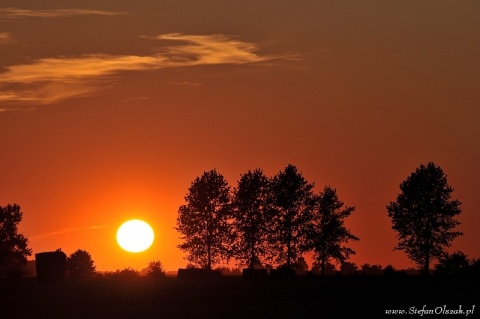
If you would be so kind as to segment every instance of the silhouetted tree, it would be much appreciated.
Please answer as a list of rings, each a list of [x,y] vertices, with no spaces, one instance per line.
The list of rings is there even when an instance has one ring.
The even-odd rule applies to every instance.
[[[312,212],[314,205],[314,197],[312,191],[314,184],[308,183],[295,166],[289,164],[284,170],[280,172],[271,179],[270,188],[272,199],[272,234],[270,241],[277,251],[277,263],[286,265],[287,269],[291,267],[291,263],[299,257],[303,251],[305,244],[307,226],[312,218]]]
[[[185,198],[187,204],[180,207],[178,213],[176,230],[180,233],[183,243],[176,247],[188,253],[186,259],[191,263],[197,264],[203,268],[212,269],[213,265],[217,264],[222,260],[229,258],[229,250],[233,236],[232,234],[231,217],[230,187],[224,177],[215,170],[211,170],[196,178],[192,183]]]
[[[150,261],[147,267],[147,276],[151,278],[163,278],[166,276],[165,271],[161,262],[162,261]]]
[[[356,273],[358,269],[357,265],[355,263],[349,262],[345,262],[341,264],[340,269],[340,273],[343,275],[352,275]]]
[[[90,253],[84,250],[79,249],[67,257],[66,268],[67,276],[71,278],[81,279],[92,277],[95,273],[95,268],[94,262],[91,257]]]
[[[328,186],[317,197],[315,209],[313,213],[313,218],[309,226],[307,234],[307,248],[314,251],[315,259],[320,263],[323,276],[325,273],[325,265],[331,259],[341,263],[345,262],[351,254],[355,254],[354,250],[342,245],[351,240],[356,241],[360,239],[354,235],[344,226],[344,219],[352,214],[355,208],[346,206],[344,208],[344,203],[339,200],[335,189]]]
[[[439,258],[438,263],[435,267],[435,274],[440,275],[457,275],[466,274],[470,269],[470,262],[465,254],[460,251],[458,251],[451,254],[447,254],[441,258]]]
[[[268,252],[269,247],[266,243],[268,238],[268,223],[269,219],[267,215],[268,209],[267,199],[268,195],[268,179],[259,168],[253,171],[249,170],[246,174],[242,175],[238,183],[238,187],[233,190],[233,209],[235,242],[233,246],[233,256],[244,265],[248,265],[249,268],[253,269],[255,265],[263,262],[263,258]]]
[[[0,206],[0,276],[3,271],[7,272],[16,270],[27,262],[27,256],[31,256],[31,250],[28,246],[28,239],[22,234],[18,232],[17,226],[21,222],[23,213],[22,213],[19,205],[15,204],[8,204],[6,207]]]
[[[392,229],[398,232],[397,238],[399,242],[395,248],[397,250],[404,250],[409,257],[421,267],[424,274],[428,274],[431,261],[442,257],[445,253],[445,248],[450,246],[450,242],[463,233],[451,230],[461,223],[453,218],[461,212],[460,207],[461,203],[457,200],[451,200],[451,195],[453,188],[448,185],[446,176],[441,168],[431,162],[427,165],[422,165],[400,185],[401,192],[398,196],[396,201],[387,206],[388,216],[392,218]]]

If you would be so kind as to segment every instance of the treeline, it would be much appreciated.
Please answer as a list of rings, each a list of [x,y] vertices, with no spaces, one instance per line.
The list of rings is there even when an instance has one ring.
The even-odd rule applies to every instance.
[[[252,268],[260,264],[272,263],[278,267],[290,268],[304,253],[311,252],[324,275],[329,262],[344,264],[355,251],[347,246],[348,242],[360,240],[345,225],[345,220],[354,210],[354,206],[347,206],[339,199],[335,188],[326,185],[320,193],[314,193],[314,184],[307,181],[294,165],[289,164],[275,176],[268,177],[259,169],[242,174],[236,186],[232,189],[222,175],[214,169],[207,171],[193,181],[185,197],[186,204],[179,207],[176,228],[183,242],[177,247],[187,253],[188,266],[210,269],[214,266],[235,259],[238,264]],[[421,165],[400,184],[400,192],[395,201],[390,202],[385,208],[392,221],[392,228],[397,234],[398,243],[394,249],[403,251],[427,275],[430,271],[430,264],[435,260],[442,262],[451,257],[446,250],[454,239],[463,233],[453,230],[461,223],[454,218],[461,212],[460,201],[450,198],[454,188],[448,185],[446,176],[440,167],[431,162],[426,165]]]
[[[345,220],[354,211],[354,207],[345,206],[339,199],[336,190],[328,185],[318,194],[314,193],[314,184],[307,181],[294,165],[290,164],[273,177],[267,177],[260,168],[242,174],[236,187],[232,189],[222,175],[214,169],[204,173],[193,181],[185,198],[186,204],[179,207],[176,230],[181,234],[183,242],[178,247],[187,253],[187,259],[190,267],[211,269],[216,265],[235,259],[238,264],[252,268],[260,264],[272,263],[278,266],[289,268],[305,253],[312,252],[324,272],[328,262],[332,259],[343,264],[355,251],[345,245],[350,241],[360,240],[345,227]]]
[[[258,265],[272,264],[278,267],[293,268],[307,251],[313,253],[316,267],[324,274],[330,263],[335,262],[345,265],[350,256],[356,253],[346,244],[359,240],[345,225],[345,220],[354,210],[354,206],[346,206],[338,197],[335,188],[326,185],[320,193],[314,193],[314,184],[307,181],[294,165],[289,164],[275,176],[267,177],[260,168],[241,175],[236,186],[232,189],[222,175],[215,170],[206,171],[192,182],[185,197],[186,204],[179,207],[176,228],[183,242],[178,247],[187,253],[188,266],[209,269],[233,259],[240,265],[254,268]],[[478,273],[479,260],[470,260],[461,251],[448,255],[447,250],[453,240],[463,234],[455,229],[460,223],[455,217],[461,213],[461,202],[451,196],[454,189],[447,182],[447,177],[440,167],[431,162],[426,165],[421,165],[400,184],[400,192],[395,200],[386,205],[386,211],[392,222],[392,228],[397,234],[398,242],[394,249],[401,250],[426,274],[430,273],[430,265],[434,260],[438,262],[435,272],[440,273]],[[28,239],[17,230],[23,214],[17,204],[0,205],[0,276],[18,275],[18,268],[26,263],[32,252],[28,245]],[[85,252],[77,252],[76,260],[88,260]],[[80,268],[91,272],[90,263],[83,263]]]
[[[145,269],[140,272],[132,268],[128,267],[123,269],[110,272],[104,272],[100,273],[96,271],[96,267],[94,261],[91,256],[86,250],[78,249],[67,257],[66,262],[66,269],[65,274],[67,278],[76,279],[83,279],[96,277],[118,279],[135,279],[144,276],[150,278],[163,278],[166,276],[166,272],[160,260],[150,261]]]

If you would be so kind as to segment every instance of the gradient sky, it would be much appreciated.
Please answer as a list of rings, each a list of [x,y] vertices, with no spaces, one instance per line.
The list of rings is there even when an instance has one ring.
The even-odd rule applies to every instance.
[[[175,0],[165,1],[23,1],[3,0],[0,9],[0,205],[17,202],[25,213],[18,229],[28,237],[33,253],[60,249],[69,254],[80,248],[90,252],[99,270],[113,270],[128,267],[143,269],[150,260],[160,260],[169,271],[185,266],[175,227],[177,212],[192,181],[206,170],[216,168],[234,188],[241,174],[259,167],[270,177],[290,163],[296,166],[308,181],[315,182],[317,193],[327,184],[337,189],[340,199],[356,209],[346,224],[361,241],[350,246],[357,252],[351,262],[390,265],[400,268],[413,266],[402,252],[391,251],[397,242],[385,206],[398,195],[400,183],[416,168],[431,161],[443,168],[454,191],[453,196],[462,202],[461,227],[465,235],[455,240],[451,250],[462,250],[471,258],[480,258],[480,199],[478,185],[480,178],[480,40],[480,1],[467,1],[335,1],[311,0],[289,1]],[[151,249],[141,254],[124,253],[115,242],[115,233],[121,223],[130,218],[141,218],[152,224],[157,238]]]

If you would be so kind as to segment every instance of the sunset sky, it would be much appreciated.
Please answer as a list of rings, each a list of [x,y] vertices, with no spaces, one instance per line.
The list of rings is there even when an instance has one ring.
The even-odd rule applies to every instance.
[[[192,181],[205,171],[216,168],[234,188],[241,174],[259,167],[270,177],[292,163],[320,192],[326,184],[336,188],[341,201],[356,208],[346,225],[361,240],[349,246],[357,252],[350,261],[402,268],[415,266],[400,252],[392,250],[397,242],[385,207],[399,194],[399,184],[420,165],[432,161],[443,169],[454,189],[453,197],[462,201],[459,230],[466,234],[454,241],[451,251],[462,250],[471,258],[480,258],[480,164],[480,2],[475,0],[377,1],[343,0],[256,1],[208,0],[66,1],[2,0],[0,10],[0,206],[17,202],[24,213],[19,229],[29,240],[33,253],[60,249],[69,254],[80,248],[90,252],[99,270],[142,269],[152,260],[161,260],[168,271],[187,265],[179,248],[179,236],[174,229],[178,210]],[[148,251],[136,255],[119,249],[114,234],[123,221],[133,218],[143,219],[153,226],[157,239]]]

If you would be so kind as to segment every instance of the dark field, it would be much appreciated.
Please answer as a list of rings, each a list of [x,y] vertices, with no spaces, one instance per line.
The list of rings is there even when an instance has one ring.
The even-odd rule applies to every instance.
[[[212,281],[184,281],[171,278],[155,281],[144,279],[133,281],[124,281],[109,279],[99,279],[88,281],[68,281],[63,284],[38,284],[33,278],[16,281],[0,280],[0,318],[201,318],[338,318],[342,315],[365,318],[398,317],[402,315],[385,315],[386,309],[404,309],[408,312],[412,306],[420,310],[426,305],[425,309],[433,309],[446,305],[448,309],[472,309],[472,305],[478,306],[468,318],[480,317],[480,288],[478,280],[463,280],[424,278],[385,279],[380,277],[300,278],[283,281],[251,281],[243,280],[239,277],[227,277]],[[458,316],[445,316],[450,319]]]

